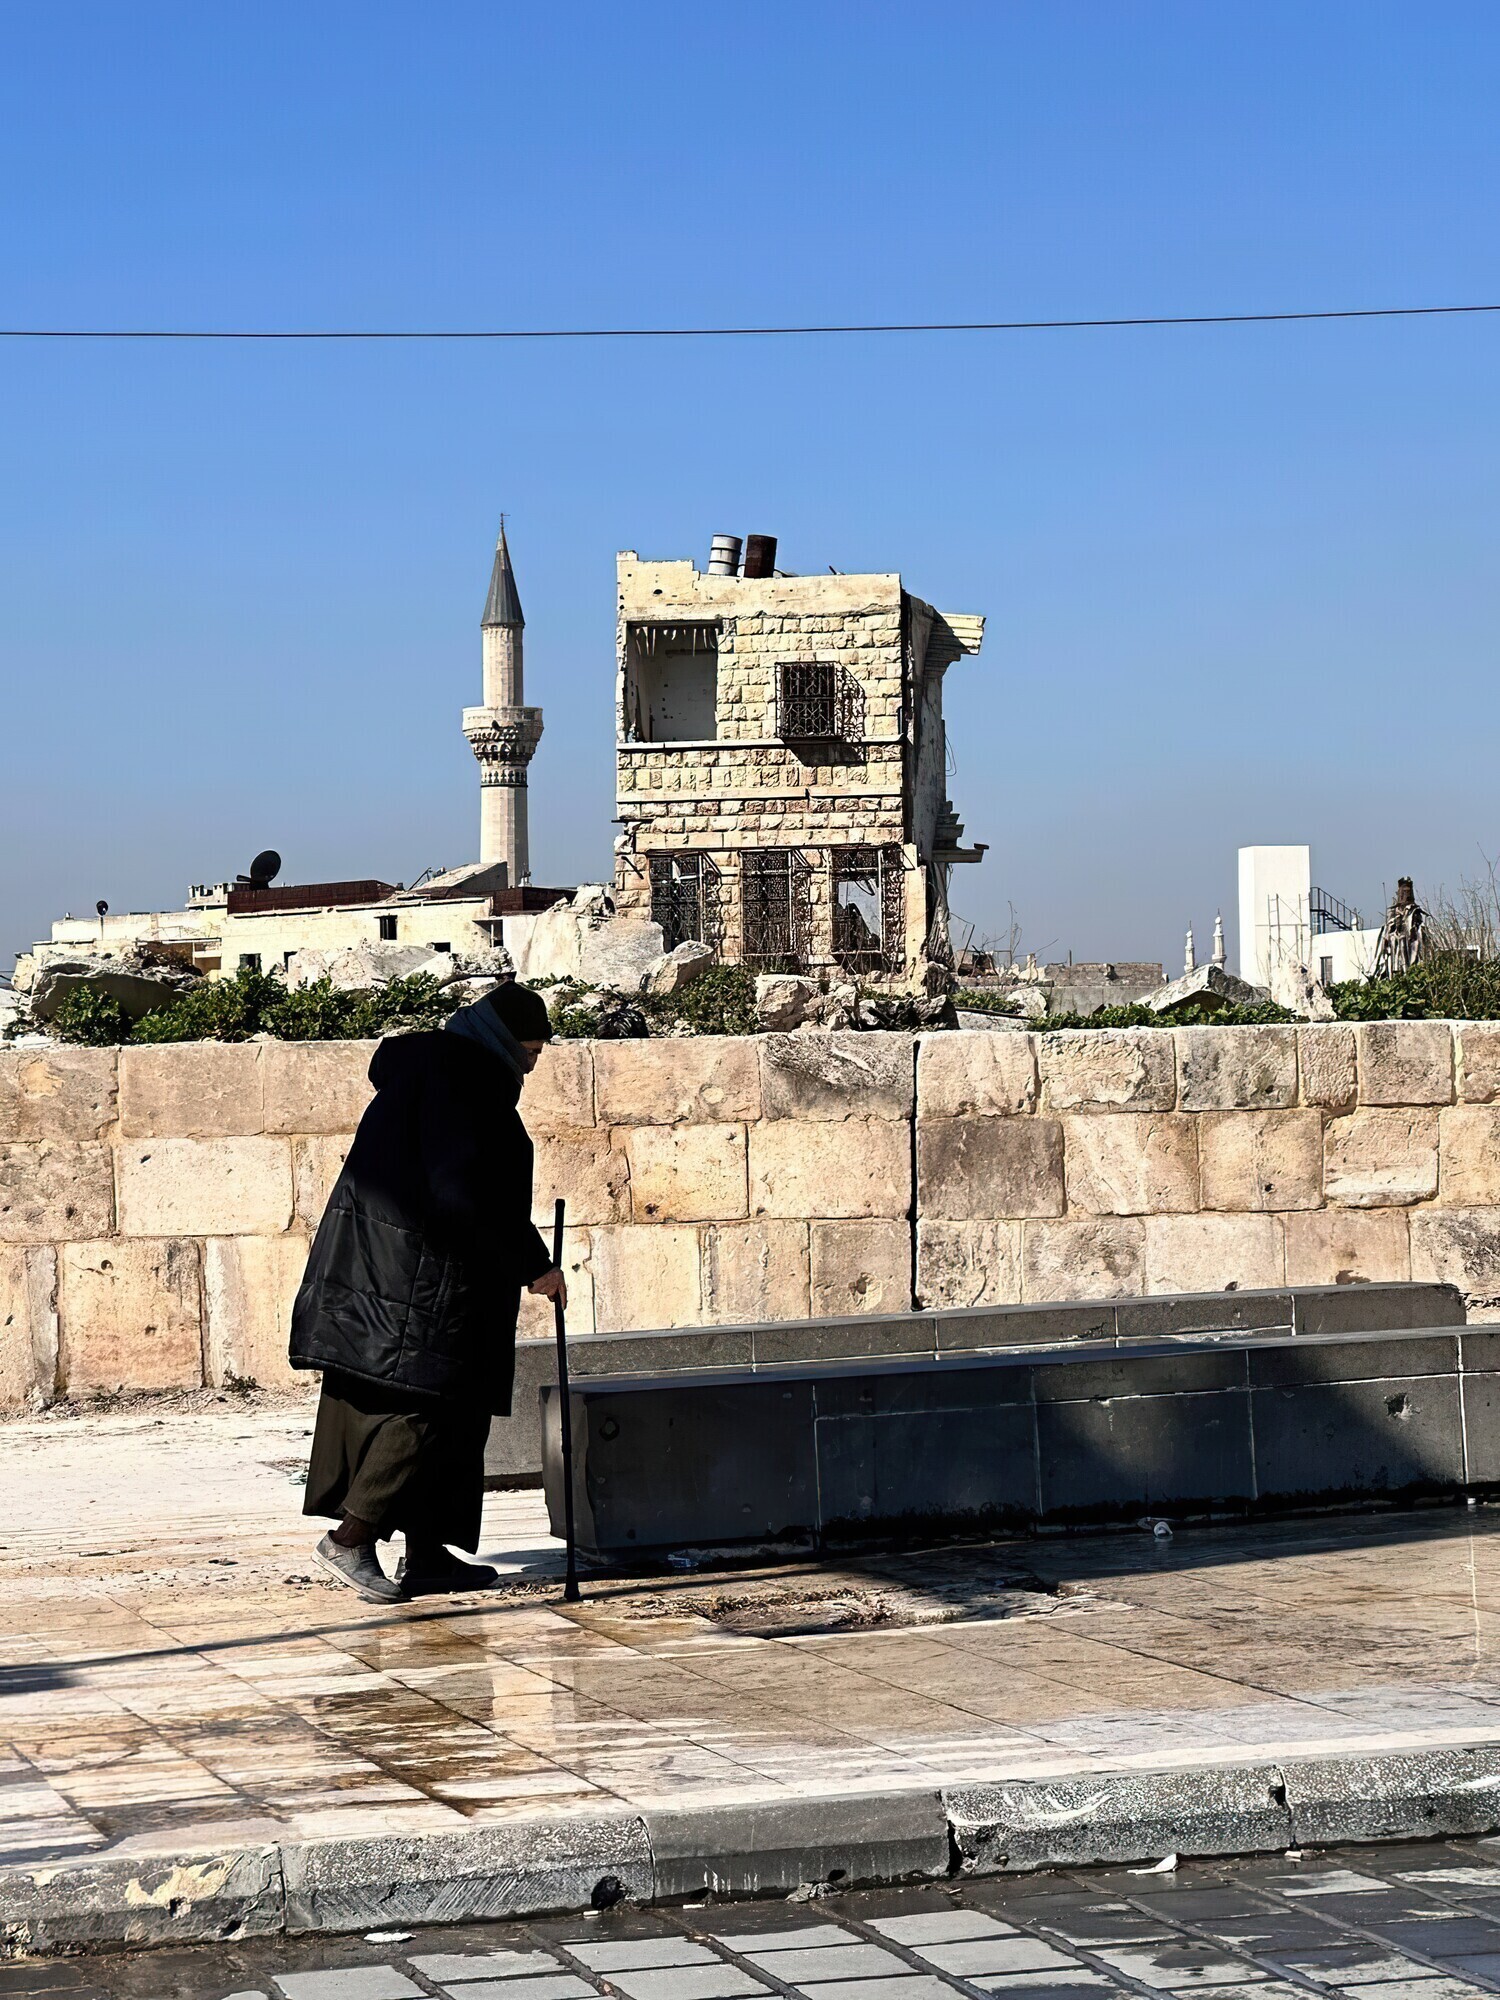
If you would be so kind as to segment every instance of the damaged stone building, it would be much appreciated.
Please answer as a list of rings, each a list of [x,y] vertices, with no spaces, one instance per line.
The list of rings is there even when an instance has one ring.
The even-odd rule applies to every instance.
[[[978,614],[941,612],[906,589],[899,573],[790,575],[775,570],[772,538],[751,536],[743,548],[736,537],[718,537],[706,574],[688,560],[646,561],[630,550],[618,557],[617,703],[618,819],[616,894],[620,914],[650,916],[662,925],[667,948],[694,937],[716,946],[726,961],[761,970],[836,972],[904,984],[951,960],[948,917],[950,870],[982,859],[984,845],[968,846],[946,790],[948,759],[942,704],[944,674],[961,655],[979,652],[985,620]]]

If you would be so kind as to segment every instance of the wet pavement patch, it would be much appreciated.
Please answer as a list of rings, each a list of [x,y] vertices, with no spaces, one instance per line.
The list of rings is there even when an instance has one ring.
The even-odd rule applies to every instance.
[[[1046,1617],[1065,1610],[1101,1609],[1102,1599],[1085,1589],[1056,1584],[1008,1561],[991,1545],[874,1556],[800,1570],[783,1566],[765,1576],[734,1569],[672,1587],[611,1596],[611,1610],[628,1619],[694,1616],[737,1634],[767,1638],[792,1638],[842,1632],[906,1629],[968,1621]]]

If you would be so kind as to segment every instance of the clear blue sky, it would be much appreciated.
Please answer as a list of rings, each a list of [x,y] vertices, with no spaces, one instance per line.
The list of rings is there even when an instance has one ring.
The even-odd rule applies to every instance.
[[[773,531],[789,568],[900,569],[918,594],[990,616],[984,653],[949,674],[955,801],[990,858],[959,879],[959,910],[1044,952],[1176,958],[1184,924],[1231,914],[1238,843],[1311,839],[1316,881],[1366,904],[1400,871],[1451,884],[1500,848],[1500,318],[1300,327],[523,347],[32,345],[0,349],[0,965],[66,908],[167,906],[275,844],[292,879],[415,873],[475,852],[477,785],[458,710],[478,697],[478,622],[498,511],[507,510],[526,615],[529,691],[548,717],[532,780],[533,855],[544,880],[599,876],[611,857],[613,552],[704,558],[713,531]],[[1500,11],[1491,0],[971,0],[765,0],[753,7],[402,0],[14,0],[0,6],[0,319],[8,324],[459,325],[1081,316],[1500,299]]]

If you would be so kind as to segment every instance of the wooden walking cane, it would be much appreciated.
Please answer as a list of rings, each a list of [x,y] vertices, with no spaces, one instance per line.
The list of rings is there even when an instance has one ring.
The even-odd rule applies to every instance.
[[[563,1595],[566,1602],[579,1601],[581,1594],[577,1575],[570,1395],[564,1304],[560,1293],[554,1300],[560,1410],[566,1550],[566,1577]],[[553,1246],[554,1268],[562,1270],[565,1203],[558,1197],[555,1207]]]

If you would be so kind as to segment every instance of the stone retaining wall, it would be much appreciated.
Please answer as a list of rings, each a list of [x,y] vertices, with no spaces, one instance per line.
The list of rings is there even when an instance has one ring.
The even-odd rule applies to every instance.
[[[586,1332],[1156,1292],[1414,1279],[1456,1282],[1477,1318],[1500,1317],[1500,1024],[1410,1022],[1223,1029],[769,1036],[555,1044],[528,1085],[524,1110],[537,1141],[539,1222],[560,1192],[569,1202],[570,1326]],[[285,1321],[315,1223],[366,1098],[370,1043],[14,1050],[0,1054],[0,1402],[113,1389],[286,1382]],[[523,1332],[548,1333],[548,1310],[528,1301]]]

